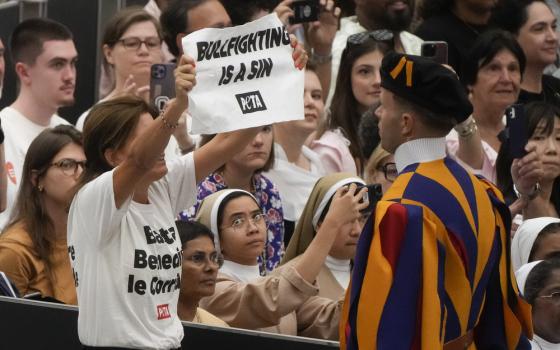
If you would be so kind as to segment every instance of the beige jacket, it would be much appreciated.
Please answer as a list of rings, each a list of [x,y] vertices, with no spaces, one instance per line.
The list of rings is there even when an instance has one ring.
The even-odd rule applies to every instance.
[[[323,264],[319,273],[316,280],[316,283],[319,289],[318,296],[329,299],[335,301],[343,301],[345,294],[345,290],[338,282],[335,277],[327,266]],[[300,255],[278,268],[280,270],[292,266],[300,259]]]
[[[319,291],[316,285],[312,285],[305,281],[293,267],[288,267],[269,276],[260,278],[252,283],[239,282],[224,274],[218,274],[214,296],[201,299],[200,306],[218,317],[233,327],[264,331],[276,333],[336,340],[338,336],[338,324],[343,301],[334,301],[316,296]]]

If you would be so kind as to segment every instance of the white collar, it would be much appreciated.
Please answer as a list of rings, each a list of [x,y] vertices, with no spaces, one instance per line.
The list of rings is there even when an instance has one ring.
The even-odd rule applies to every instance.
[[[337,259],[329,255],[328,254],[325,261],[325,265],[331,270],[346,272],[350,272],[350,259]]]
[[[225,260],[223,265],[220,269],[220,273],[225,274],[235,279],[236,281],[241,282],[248,283],[255,280],[260,277],[259,264],[251,265],[247,265],[239,264],[229,260]]]
[[[539,349],[546,350],[559,350],[560,348],[560,344],[558,343],[551,343],[538,336],[535,333],[533,336],[532,343],[539,345]]]
[[[417,139],[403,143],[396,149],[394,157],[397,169],[400,174],[407,166],[412,164],[432,161],[445,158],[446,154],[446,141],[444,136],[440,138],[423,138]]]

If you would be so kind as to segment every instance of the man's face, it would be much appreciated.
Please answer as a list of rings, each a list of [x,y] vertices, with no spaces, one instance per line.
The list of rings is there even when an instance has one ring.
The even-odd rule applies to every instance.
[[[414,0],[356,0],[356,4],[361,7],[366,14],[375,24],[376,28],[387,29],[398,32],[408,29],[411,21],[414,7]]]
[[[2,95],[3,80],[4,78],[5,68],[5,62],[4,58],[5,48],[1,39],[0,40],[0,99]]]
[[[187,33],[191,33],[198,30],[206,28],[223,28],[232,26],[231,20],[222,4],[216,0],[209,0],[190,10],[187,15],[187,21],[188,25],[187,29]]]
[[[379,133],[381,140],[381,147],[393,155],[397,148],[403,141],[401,135],[402,135],[401,124],[401,114],[400,109],[395,102],[393,93],[383,88],[382,87],[380,98],[381,103],[380,107],[375,112],[379,119]]]
[[[76,79],[76,70],[77,52],[72,40],[51,40],[43,42],[43,50],[32,65],[23,64],[26,74],[20,76],[23,85],[27,86],[31,91],[33,96],[41,105],[56,109],[63,106],[68,106],[74,104],[74,94]]]

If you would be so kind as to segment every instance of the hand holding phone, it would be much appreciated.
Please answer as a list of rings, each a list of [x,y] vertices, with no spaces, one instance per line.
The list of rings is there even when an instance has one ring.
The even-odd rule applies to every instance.
[[[432,59],[434,61],[441,64],[448,64],[448,46],[447,42],[443,41],[424,41],[421,46],[421,56]]]

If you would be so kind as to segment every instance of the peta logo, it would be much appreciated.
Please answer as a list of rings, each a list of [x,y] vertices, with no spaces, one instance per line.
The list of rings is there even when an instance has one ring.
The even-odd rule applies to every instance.
[[[266,106],[262,97],[259,91],[254,91],[235,95],[236,98],[243,114],[253,113],[254,112],[267,110]]]
[[[171,317],[168,304],[157,305],[157,319],[159,320],[169,318]]]

